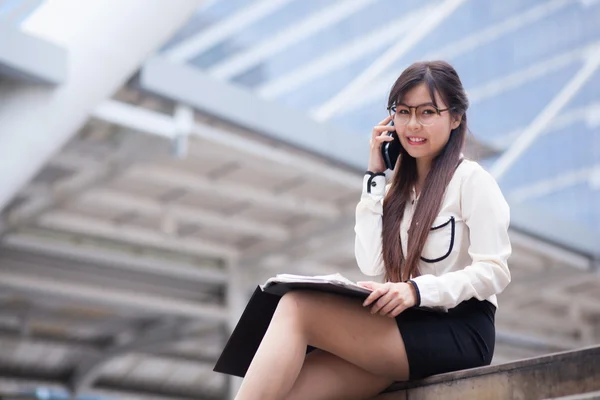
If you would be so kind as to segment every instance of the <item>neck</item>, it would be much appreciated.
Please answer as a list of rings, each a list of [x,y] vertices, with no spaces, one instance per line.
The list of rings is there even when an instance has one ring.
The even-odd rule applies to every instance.
[[[431,168],[432,160],[427,158],[416,158],[417,170],[417,185],[420,191],[423,186],[426,178]]]

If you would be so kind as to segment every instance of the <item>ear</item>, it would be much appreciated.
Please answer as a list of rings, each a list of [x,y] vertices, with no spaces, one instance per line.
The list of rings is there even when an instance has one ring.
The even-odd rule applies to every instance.
[[[461,115],[456,115],[452,116],[451,125],[451,131],[459,127],[461,123],[463,114],[459,114]]]

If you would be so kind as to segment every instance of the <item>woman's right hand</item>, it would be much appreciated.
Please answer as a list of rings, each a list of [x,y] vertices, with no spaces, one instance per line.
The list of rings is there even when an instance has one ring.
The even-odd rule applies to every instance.
[[[372,137],[370,141],[370,155],[368,167],[368,171],[375,172],[373,173],[383,172],[387,169],[381,153],[381,147],[384,142],[389,142],[394,141],[392,137],[387,135],[387,131],[395,131],[395,127],[388,125],[392,118],[390,115],[373,128]]]

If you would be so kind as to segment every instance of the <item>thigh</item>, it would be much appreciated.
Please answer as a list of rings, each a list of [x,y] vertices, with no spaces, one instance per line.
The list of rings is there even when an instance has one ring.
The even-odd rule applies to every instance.
[[[373,374],[357,366],[330,353],[318,349],[308,354],[300,373],[292,389],[285,400],[302,400],[306,399],[317,400],[327,400],[342,399],[346,400],[370,398],[379,393],[392,384],[394,380]]]
[[[300,319],[302,328],[307,338],[308,344],[333,354],[373,374],[386,377],[395,380],[407,380],[409,375],[408,361],[403,341],[395,319],[378,315],[372,315],[369,308],[362,307],[362,301],[342,296],[314,291],[294,291],[285,295],[281,300],[275,315],[290,315]]]

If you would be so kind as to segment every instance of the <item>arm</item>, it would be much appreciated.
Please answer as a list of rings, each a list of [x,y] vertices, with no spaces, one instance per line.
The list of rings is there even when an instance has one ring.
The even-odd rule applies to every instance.
[[[382,229],[383,200],[386,190],[386,181],[384,173],[375,173],[367,172],[363,180],[363,190],[360,201],[356,207],[355,240],[355,256],[360,269],[365,275],[374,276],[384,273],[384,267],[382,257],[382,243],[381,239]]]
[[[511,246],[508,234],[510,215],[509,207],[493,177],[486,170],[478,169],[463,181],[461,192],[461,210],[465,223],[469,228],[470,245],[468,250],[473,262],[463,269],[447,273],[440,276],[424,275],[414,278],[413,281],[420,297],[420,305],[427,307],[441,306],[447,308],[453,308],[463,301],[473,297],[483,300],[495,294],[501,293],[511,280],[510,273],[507,264],[507,260],[511,253]]]

